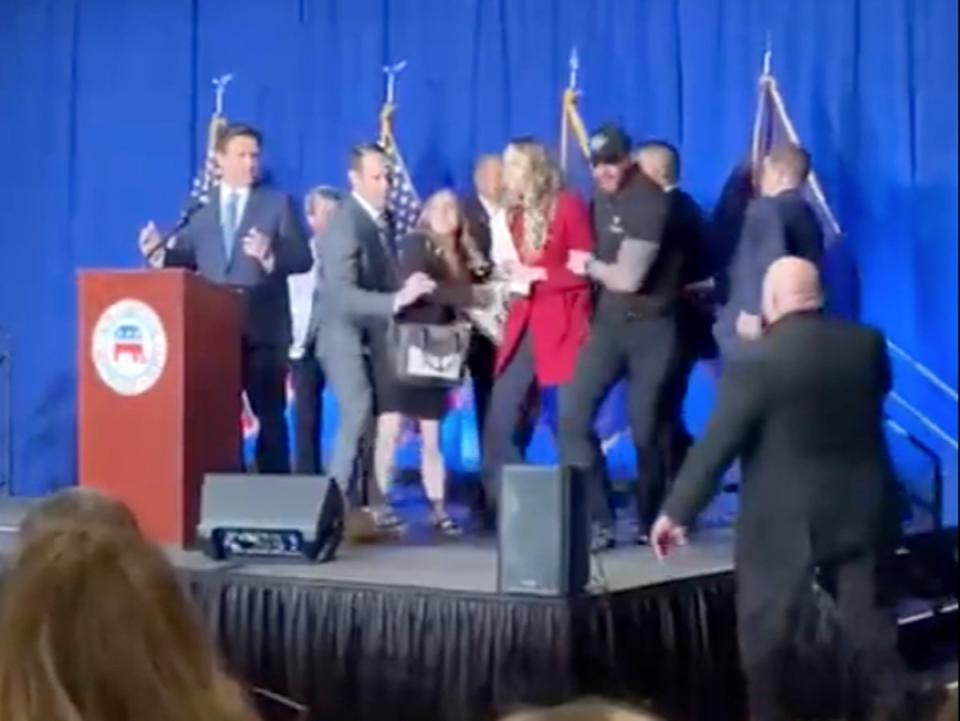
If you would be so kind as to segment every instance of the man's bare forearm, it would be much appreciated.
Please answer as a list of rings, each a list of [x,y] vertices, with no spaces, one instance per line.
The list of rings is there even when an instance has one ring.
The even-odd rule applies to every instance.
[[[591,259],[586,266],[588,276],[609,290],[616,292],[634,293],[640,290],[656,258],[659,248],[655,243],[639,240],[627,239],[622,242],[615,264]]]

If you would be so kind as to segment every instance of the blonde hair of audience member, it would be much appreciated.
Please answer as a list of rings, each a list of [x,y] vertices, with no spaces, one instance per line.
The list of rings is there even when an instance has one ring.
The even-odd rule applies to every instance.
[[[424,203],[417,227],[428,238],[428,246],[445,269],[447,278],[455,282],[469,283],[476,264],[483,261],[466,229],[458,199],[451,190],[445,189],[433,193]],[[440,420],[418,419],[422,439],[421,462],[421,473],[426,494],[433,508],[435,520],[439,523],[445,518],[446,473],[440,440]],[[386,413],[378,416],[375,445],[374,466],[380,493],[385,496],[394,472],[396,450],[403,419],[399,413]]]
[[[21,545],[27,543],[32,539],[48,533],[56,532],[78,527],[104,527],[140,536],[140,530],[136,518],[126,505],[93,489],[76,487],[60,491],[46,498],[33,508],[25,517],[19,527]]]
[[[764,319],[770,325],[793,313],[818,311],[823,307],[824,299],[819,273],[815,265],[804,259],[787,255],[772,263],[765,274],[762,295],[762,303]]]
[[[21,549],[5,579],[0,610],[0,719],[27,721],[254,721],[241,689],[221,671],[207,637],[169,562],[161,551],[140,536],[105,526],[88,528],[74,527],[32,537]]]
[[[545,709],[519,711],[505,717],[500,721],[663,721],[659,717],[646,712],[635,710],[623,705],[611,703],[602,700],[587,699]]]
[[[524,138],[511,141],[504,152],[503,163],[503,177],[506,207],[510,210],[522,212],[523,221],[523,247],[528,255],[537,256],[545,245],[547,232],[561,184],[559,172],[543,145],[531,139]]]

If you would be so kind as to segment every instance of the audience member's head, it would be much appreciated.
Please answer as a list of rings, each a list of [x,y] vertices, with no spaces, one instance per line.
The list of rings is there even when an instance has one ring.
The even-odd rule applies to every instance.
[[[764,159],[760,181],[761,195],[772,197],[787,191],[799,188],[804,184],[809,174],[811,166],[811,158],[809,153],[803,148],[790,142],[773,148]]]
[[[659,717],[621,705],[599,700],[588,699],[545,709],[520,711],[506,717],[501,721],[662,721]]]
[[[32,508],[20,524],[20,544],[25,545],[35,538],[49,533],[80,528],[106,528],[121,532],[129,532],[135,535],[140,535],[139,526],[132,512],[123,504],[93,489],[78,487],[73,487],[58,492],[48,497]]]
[[[351,151],[349,171],[348,175],[352,191],[376,210],[382,212],[386,207],[389,188],[388,163],[386,152],[380,145],[371,143],[357,146]]]
[[[775,323],[784,317],[795,313],[812,312],[822,309],[824,302],[823,294],[819,273],[815,265],[802,258],[788,256],[776,260],[767,270],[763,285],[763,315],[768,324]]]
[[[340,193],[334,188],[322,185],[314,188],[308,193],[304,201],[304,209],[307,223],[314,238],[322,235],[326,228],[329,221],[340,202]]]
[[[21,721],[113,721],[120,718],[141,721],[249,721],[253,716],[240,689],[223,674],[201,625],[169,562],[160,550],[129,529],[94,521],[87,527],[62,525],[40,534],[35,526],[5,577],[0,612],[0,718]]]
[[[654,140],[642,143],[633,154],[633,158],[643,174],[664,190],[668,191],[676,188],[679,183],[681,159],[678,149],[670,143],[665,141]]]
[[[501,157],[497,155],[484,155],[477,160],[474,170],[474,184],[477,194],[490,203],[497,204],[501,203],[503,192],[503,163]]]

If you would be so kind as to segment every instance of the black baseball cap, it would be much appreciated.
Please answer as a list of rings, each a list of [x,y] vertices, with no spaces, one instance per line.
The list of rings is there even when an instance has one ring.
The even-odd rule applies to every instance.
[[[629,158],[632,142],[629,136],[623,128],[613,123],[607,123],[598,128],[590,137],[589,144],[592,164],[596,165],[603,164],[617,164]]]

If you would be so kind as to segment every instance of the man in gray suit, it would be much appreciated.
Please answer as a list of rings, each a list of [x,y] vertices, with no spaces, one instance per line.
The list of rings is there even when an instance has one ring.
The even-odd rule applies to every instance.
[[[327,304],[319,332],[318,353],[337,401],[340,417],[329,473],[339,483],[352,504],[362,504],[364,494],[355,479],[363,436],[370,431],[374,403],[368,359],[372,346],[382,349],[390,318],[432,291],[436,284],[423,273],[414,274],[401,284],[399,279],[396,245],[385,215],[389,185],[386,153],[378,145],[357,146],[351,153],[349,175],[351,192],[331,219],[320,249],[323,292],[317,294],[315,302]],[[371,498],[372,505],[379,505],[382,499]],[[370,493],[375,492],[376,484],[370,484]]]

